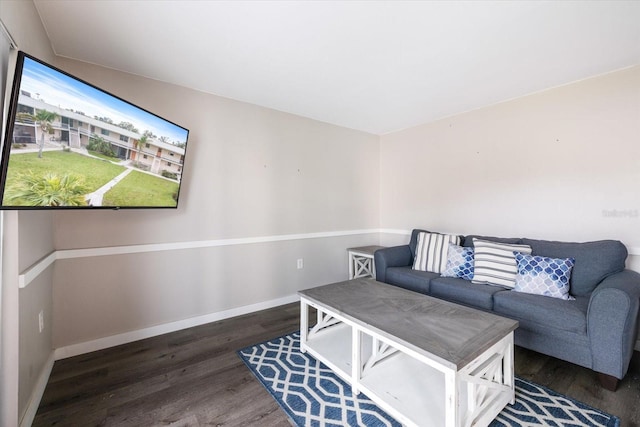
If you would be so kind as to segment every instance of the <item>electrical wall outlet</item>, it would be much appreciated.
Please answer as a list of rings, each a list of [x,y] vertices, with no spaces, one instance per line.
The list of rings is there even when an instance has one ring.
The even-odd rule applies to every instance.
[[[304,267],[304,263],[302,258],[298,259],[297,260],[297,269],[302,269]]]
[[[39,313],[38,317],[39,325],[39,331],[41,334],[44,328],[44,315],[42,309]]]

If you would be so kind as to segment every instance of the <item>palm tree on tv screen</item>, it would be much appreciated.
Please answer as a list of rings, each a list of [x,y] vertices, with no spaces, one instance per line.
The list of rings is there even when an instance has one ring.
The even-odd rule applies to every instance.
[[[60,175],[54,172],[50,172],[43,175],[38,175],[30,171],[28,173],[20,174],[13,185],[7,189],[4,202],[10,205],[21,206],[86,206],[85,195],[89,189],[82,178],[76,175],[70,174]]]
[[[136,151],[137,151],[135,161],[136,159],[136,165],[140,163],[140,159],[142,148],[143,145],[147,143],[148,137],[146,133],[138,139],[134,139],[133,144]]]
[[[56,113],[45,110],[38,110],[35,116],[35,120],[37,124],[39,124],[41,131],[41,141],[39,146],[38,157],[41,158],[44,146],[45,133],[49,133],[53,130],[51,124],[58,116]]]
[[[39,145],[38,158],[42,158],[42,154],[44,146],[45,140],[45,133],[49,133],[53,130],[52,123],[58,116],[55,112],[51,112],[44,109],[40,110],[37,110],[36,114],[24,113],[18,113],[16,118],[21,122],[23,122],[27,119],[32,120],[40,127],[41,131],[41,136]]]

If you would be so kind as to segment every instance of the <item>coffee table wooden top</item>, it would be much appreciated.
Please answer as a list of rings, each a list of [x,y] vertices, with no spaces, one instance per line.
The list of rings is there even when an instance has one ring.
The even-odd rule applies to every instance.
[[[397,342],[450,368],[459,370],[518,327],[517,321],[482,311],[452,303],[394,286],[378,282],[372,279],[356,279],[350,281],[340,282],[297,292],[301,296],[358,324],[370,328],[375,328],[378,333],[392,341]]]

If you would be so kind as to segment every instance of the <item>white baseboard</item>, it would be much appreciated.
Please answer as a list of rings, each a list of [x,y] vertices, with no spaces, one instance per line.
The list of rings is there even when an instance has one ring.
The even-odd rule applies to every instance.
[[[254,304],[244,306],[191,318],[133,331],[67,346],[55,349],[55,360],[59,360],[74,356],[108,348],[168,333],[225,319],[258,311],[298,301],[299,299],[296,293],[288,296]]]
[[[45,390],[54,364],[55,358],[54,351],[52,351],[49,356],[37,379],[24,414],[21,419],[20,423],[20,427],[29,427],[32,425]]]

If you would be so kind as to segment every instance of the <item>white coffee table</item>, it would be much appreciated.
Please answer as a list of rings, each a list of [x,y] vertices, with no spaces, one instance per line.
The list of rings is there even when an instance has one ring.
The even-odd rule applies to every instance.
[[[519,322],[485,312],[447,302],[369,279],[357,279],[301,291],[301,350],[310,354],[325,364],[351,385],[354,393],[362,392],[405,426],[487,426],[506,405],[514,402],[513,333]],[[317,324],[309,330],[309,306],[317,309]]]

